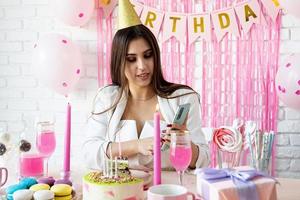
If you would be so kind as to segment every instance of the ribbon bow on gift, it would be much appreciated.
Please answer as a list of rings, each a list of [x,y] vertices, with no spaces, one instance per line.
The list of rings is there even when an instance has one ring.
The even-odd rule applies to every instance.
[[[251,180],[258,176],[271,178],[275,180],[276,181],[275,179],[258,171],[253,169],[247,170],[240,170],[222,169],[205,168],[201,169],[197,169],[195,172],[201,178],[206,180],[210,183],[218,182],[230,178],[236,186],[239,195],[239,199],[242,200],[259,200],[259,197],[255,185]],[[203,190],[204,194],[208,191]]]

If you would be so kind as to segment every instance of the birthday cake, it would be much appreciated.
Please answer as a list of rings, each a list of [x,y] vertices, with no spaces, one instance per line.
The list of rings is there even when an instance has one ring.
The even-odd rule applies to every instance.
[[[143,184],[143,179],[133,177],[129,174],[125,173],[120,174],[116,177],[117,176],[104,176],[102,172],[94,171],[95,172],[90,172],[86,174],[83,178],[83,200],[101,199],[114,200],[122,200],[131,199],[140,200],[144,199]]]

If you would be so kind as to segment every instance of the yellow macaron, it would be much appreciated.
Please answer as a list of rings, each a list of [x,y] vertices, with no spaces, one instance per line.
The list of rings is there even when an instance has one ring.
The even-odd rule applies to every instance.
[[[63,196],[55,196],[54,200],[71,200],[72,199],[72,195],[70,194],[71,195]]]
[[[55,198],[58,197],[64,197],[70,195],[71,195],[72,191],[72,187],[70,185],[64,184],[56,184],[52,186],[50,190],[54,192],[55,194]]]
[[[51,187],[47,184],[40,183],[38,184],[32,185],[29,189],[36,192],[36,191],[43,190],[49,190],[50,188]]]

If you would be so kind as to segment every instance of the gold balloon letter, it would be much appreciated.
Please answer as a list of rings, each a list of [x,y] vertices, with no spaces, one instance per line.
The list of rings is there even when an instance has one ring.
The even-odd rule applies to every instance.
[[[251,9],[249,5],[245,5],[244,9],[245,13],[245,18],[247,23],[249,21],[249,17],[252,16],[254,17],[252,18],[256,18],[257,17],[253,10]]]
[[[180,20],[182,18],[178,17],[171,17],[169,18],[173,21],[172,32],[176,32],[176,24],[177,20]]]
[[[204,32],[205,25],[204,22],[204,18],[202,17],[198,18],[200,19],[200,23],[197,23],[197,18],[193,18],[194,24],[194,33],[198,33],[197,32],[199,26],[201,28],[201,32]]]
[[[148,24],[151,28],[155,27],[153,25],[153,21],[155,21],[157,17],[155,13],[153,12],[151,12],[149,11],[146,18],[145,25],[148,26]]]
[[[227,28],[230,24],[230,19],[228,14],[226,13],[219,13],[218,16],[219,18],[220,26],[222,29]],[[225,19],[227,23],[224,23],[223,19]]]

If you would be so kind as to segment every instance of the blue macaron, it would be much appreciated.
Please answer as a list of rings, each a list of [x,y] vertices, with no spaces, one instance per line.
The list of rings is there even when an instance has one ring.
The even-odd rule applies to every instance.
[[[31,187],[33,185],[37,184],[38,183],[36,179],[35,178],[27,177],[28,178],[24,178],[19,182],[25,184],[27,187],[27,189]]]
[[[27,185],[23,183],[18,183],[20,184],[16,184],[8,186],[6,189],[7,198],[9,199],[13,199],[12,194],[13,196],[13,193],[19,190],[26,189],[27,189]]]

